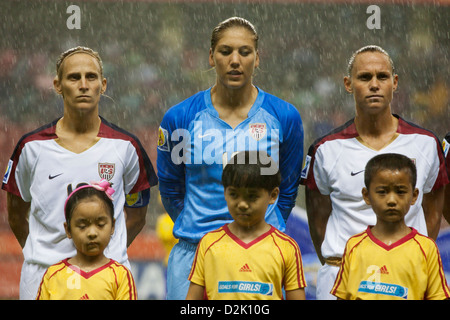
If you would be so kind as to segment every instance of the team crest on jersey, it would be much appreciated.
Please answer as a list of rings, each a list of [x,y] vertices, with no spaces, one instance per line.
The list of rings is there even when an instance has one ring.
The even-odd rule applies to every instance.
[[[265,136],[267,131],[265,123],[252,123],[254,124],[250,124],[249,129],[251,135],[256,141],[260,140]]]
[[[113,163],[100,163],[98,164],[98,168],[99,176],[103,179],[105,179],[109,181],[112,179],[115,173],[115,164]]]

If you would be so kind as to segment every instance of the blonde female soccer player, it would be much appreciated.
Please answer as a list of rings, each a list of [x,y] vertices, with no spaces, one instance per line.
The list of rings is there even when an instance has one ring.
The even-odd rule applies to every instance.
[[[64,112],[62,117],[23,136],[18,143],[9,162],[3,181],[2,188],[7,191],[7,207],[10,226],[23,250],[24,258],[20,281],[20,299],[34,299],[43,274],[49,266],[63,259],[74,255],[76,251],[72,241],[67,238],[63,227],[64,219],[61,213],[68,194],[79,186],[93,180],[106,179],[114,186],[116,193],[114,200],[115,218],[115,232],[105,252],[106,256],[128,266],[127,248],[145,224],[145,219],[150,196],[150,188],[157,184],[157,178],[150,160],[140,142],[135,136],[110,123],[99,115],[99,106],[100,98],[107,88],[107,81],[103,74],[102,60],[97,52],[85,47],[75,47],[62,53],[56,64],[56,76],[54,80],[54,87],[57,93],[61,95],[64,105]],[[127,202],[126,195],[132,195]]]
[[[420,196],[406,217],[407,224],[422,233],[436,239],[439,231],[444,197],[444,187],[448,182],[444,158],[440,141],[433,133],[410,122],[392,113],[391,103],[400,78],[395,72],[394,64],[386,51],[378,46],[370,45],[357,50],[348,61],[348,75],[344,77],[344,85],[346,90],[353,95],[355,104],[355,117],[340,127],[315,141],[309,149],[302,175],[302,182],[306,187],[306,207],[311,237],[319,258],[323,265],[318,271],[316,297],[320,299],[336,299],[329,293],[337,274],[347,240],[355,234],[364,231],[368,225],[375,225],[375,218],[370,207],[364,201],[360,191],[364,186],[364,169],[367,161],[376,155],[386,153],[399,153],[414,159],[417,167],[417,186]]]
[[[130,271],[124,266],[104,255],[104,251],[108,244],[115,230],[114,208],[112,198],[114,190],[105,179],[99,182],[81,186],[74,190],[67,199],[64,210],[66,221],[64,225],[68,238],[72,240],[76,248],[77,252],[75,256],[66,259],[48,268],[42,280],[36,300],[136,300],[136,289],[133,277]]]

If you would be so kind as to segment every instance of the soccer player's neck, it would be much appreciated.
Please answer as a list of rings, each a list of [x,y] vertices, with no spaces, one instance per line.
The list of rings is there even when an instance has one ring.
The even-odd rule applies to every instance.
[[[356,129],[359,135],[360,141],[373,149],[379,150],[385,147],[393,141],[397,137],[398,119],[390,114],[382,116],[356,115],[355,119],[355,123]]]
[[[248,103],[253,103],[256,98],[258,94],[258,89],[250,82],[245,83],[241,86],[234,86],[223,83],[218,79],[215,84],[211,89],[211,96],[213,103],[216,102],[227,106],[233,108],[237,108]]]
[[[56,134],[58,137],[55,141],[64,148],[76,153],[81,153],[88,149],[98,142],[99,138],[97,137],[101,123],[101,119],[97,116],[94,118],[86,119],[86,122],[73,121],[69,116],[69,119],[65,116],[58,121],[56,127]]]
[[[398,119],[391,114],[390,109],[382,112],[372,114],[365,112],[357,112],[355,118],[355,123],[357,131],[361,135],[380,135],[386,132],[395,132],[397,128],[398,124]]]
[[[98,112],[73,112],[65,111],[63,116],[58,122],[58,129],[67,132],[77,133],[84,134],[91,132],[99,133],[98,132],[101,123],[101,119],[99,117]]]
[[[219,114],[219,118],[220,118],[234,128],[248,117],[248,113],[256,100],[259,91],[252,85],[247,86],[237,89],[228,88],[217,83],[211,90],[211,100],[214,107]]]

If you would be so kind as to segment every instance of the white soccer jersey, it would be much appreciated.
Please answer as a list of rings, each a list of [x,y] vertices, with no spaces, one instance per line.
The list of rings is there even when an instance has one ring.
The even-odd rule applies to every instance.
[[[450,132],[448,132],[443,140],[442,147],[443,145],[444,155],[446,159],[446,163],[447,171],[450,177]]]
[[[327,224],[325,236],[321,249],[323,257],[341,257],[348,239],[352,236],[365,230],[368,225],[375,225],[376,217],[371,208],[364,202],[361,191],[364,186],[364,171],[366,163],[374,156],[385,153],[398,153],[406,155],[415,162],[417,169],[417,187],[419,191],[419,198],[415,205],[411,207],[405,218],[406,224],[416,229],[422,234],[427,235],[427,229],[421,204],[423,195],[448,183],[448,178],[445,171],[445,162],[439,140],[430,132],[406,121],[395,115],[399,120],[397,135],[391,143],[382,149],[377,151],[366,145],[360,140],[353,119],[327,135],[319,139],[310,147],[302,174],[302,183],[311,189],[319,190],[321,194],[330,195],[332,203],[332,211]]]
[[[98,134],[99,140],[94,146],[79,154],[71,152],[58,144],[54,139],[56,138],[55,129],[57,120],[22,137],[15,149],[8,166],[3,182],[3,189],[20,197],[27,202],[31,202],[29,221],[29,234],[23,252],[25,261],[46,266],[52,265],[63,259],[74,256],[76,251],[72,241],[67,238],[64,229],[64,204],[68,194],[80,184],[84,184],[104,178],[108,180],[116,191],[113,196],[115,209],[115,231],[105,252],[106,256],[122,263],[127,262],[127,235],[124,214],[125,195],[148,189],[158,182],[150,160],[136,137],[109,123],[102,118],[101,126]]]

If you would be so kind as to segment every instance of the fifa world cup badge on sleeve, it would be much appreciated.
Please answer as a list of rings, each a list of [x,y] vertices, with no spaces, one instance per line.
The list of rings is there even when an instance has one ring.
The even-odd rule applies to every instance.
[[[164,129],[161,127],[159,127],[158,140],[157,148],[162,151],[169,151],[168,136],[168,131]]]
[[[443,149],[445,157],[447,157],[448,153],[450,149],[450,144],[445,138],[443,141]]]
[[[310,166],[311,156],[307,155],[305,159],[305,163],[303,168],[301,172],[301,177],[302,179],[306,179],[308,175],[309,167]]]
[[[6,184],[8,183],[9,177],[11,173],[13,164],[13,161],[11,160],[9,160],[6,170],[3,180],[3,183]]]

